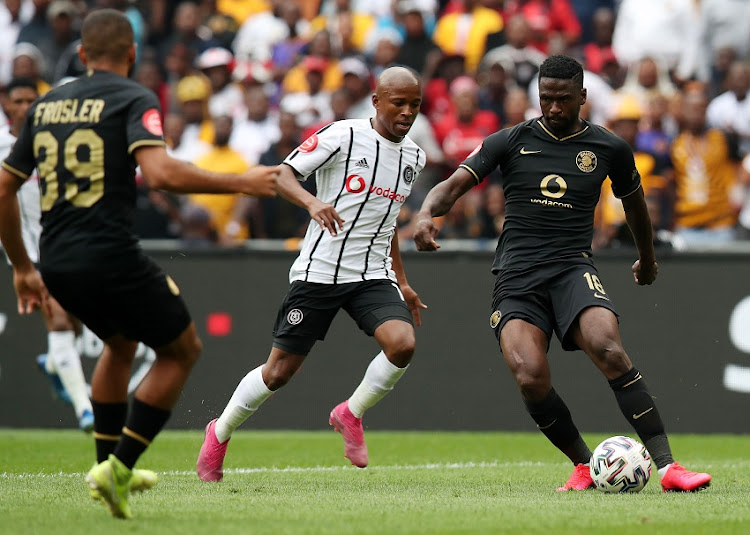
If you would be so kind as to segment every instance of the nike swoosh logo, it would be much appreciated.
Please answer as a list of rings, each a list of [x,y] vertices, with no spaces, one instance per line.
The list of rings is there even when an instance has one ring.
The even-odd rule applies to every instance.
[[[539,150],[526,150],[524,146],[523,148],[520,149],[520,154],[525,155],[539,153],[543,151]]]
[[[594,297],[606,300],[611,300],[607,297],[602,295],[595,292],[594,295]]]
[[[650,408],[646,410],[641,413],[632,415],[633,419],[637,419],[636,420],[640,418],[649,412],[653,410],[653,407]]]

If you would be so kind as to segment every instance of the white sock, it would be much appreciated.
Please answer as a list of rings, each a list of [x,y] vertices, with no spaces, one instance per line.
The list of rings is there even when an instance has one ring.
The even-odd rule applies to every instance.
[[[234,431],[238,427],[254,413],[264,401],[270,397],[274,392],[268,389],[262,378],[262,364],[248,373],[238,385],[222,414],[218,419],[215,425],[215,431],[218,441],[222,443],[229,439]]]
[[[92,411],[87,385],[84,377],[79,354],[75,347],[75,333],[71,331],[48,332],[48,360],[59,377],[63,385],[70,396],[77,417],[80,417],[84,410]]]
[[[383,398],[387,393],[391,391],[408,367],[400,368],[391,363],[382,350],[372,361],[368,367],[362,381],[348,400],[348,405],[349,409],[355,417],[361,418],[365,411],[373,406]]]
[[[672,463],[671,463],[666,466],[660,469],[658,469],[658,473],[661,480],[663,478],[670,467],[671,467]]]

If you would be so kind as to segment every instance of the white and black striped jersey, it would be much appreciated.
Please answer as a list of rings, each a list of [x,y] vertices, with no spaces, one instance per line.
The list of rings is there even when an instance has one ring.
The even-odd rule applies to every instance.
[[[300,254],[290,269],[290,281],[300,280],[314,283],[337,284],[376,279],[396,280],[391,266],[390,249],[398,215],[426,161],[424,153],[408,136],[397,144],[379,135],[368,119],[335,121],[306,140],[286,158],[285,163],[292,167],[305,180],[315,173],[318,199],[331,204],[345,221],[343,230],[334,236],[312,221],[308,227]]]
[[[42,229],[40,219],[41,221],[40,193],[37,174],[33,173],[23,184],[17,194],[22,225],[22,237],[28,255],[32,262],[37,263],[39,259],[39,241]],[[10,153],[16,139],[6,127],[0,133],[0,161],[4,160]]]

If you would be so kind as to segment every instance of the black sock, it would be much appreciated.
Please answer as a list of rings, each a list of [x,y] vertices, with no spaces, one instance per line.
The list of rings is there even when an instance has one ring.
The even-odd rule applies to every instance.
[[[583,440],[572,419],[569,409],[553,388],[541,402],[524,401],[527,410],[534,420],[542,433],[575,464],[588,463],[591,456],[591,452]]]
[[[132,410],[125,426],[122,431],[122,436],[114,451],[114,455],[128,468],[132,469],[139,458],[164,426],[170,417],[171,411],[158,408],[140,401],[136,398],[133,402]]]
[[[620,377],[609,381],[610,385],[614,392],[618,404],[624,416],[635,430],[649,452],[657,467],[661,468],[673,462],[672,454],[661,417],[646,384],[639,371],[635,367]]]
[[[91,399],[94,418],[94,434],[96,449],[97,463],[101,463],[108,458],[109,454],[113,453],[122,433],[122,429],[126,420],[128,407],[127,402],[113,403],[102,403]]]

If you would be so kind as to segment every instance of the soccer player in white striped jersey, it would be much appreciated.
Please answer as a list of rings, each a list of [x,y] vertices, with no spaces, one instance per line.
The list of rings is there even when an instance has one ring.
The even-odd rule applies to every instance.
[[[281,166],[278,182],[279,192],[286,199],[308,210],[311,219],[300,254],[290,269],[291,287],[278,312],[271,352],[266,363],[250,371],[239,384],[220,417],[207,424],[205,439],[197,461],[198,476],[205,481],[220,481],[223,476],[223,461],[231,434],[275,391],[287,383],[299,368],[317,340],[323,340],[338,309],[344,309],[365,333],[374,337],[382,349],[369,365],[361,383],[349,398],[331,411],[329,422],[344,437],[345,455],[355,466],[366,467],[368,460],[361,419],[365,411],[373,406],[389,392],[404,373],[415,350],[414,324],[421,325],[420,310],[427,308],[407,282],[399,251],[396,222],[400,209],[425,163],[425,154],[407,135],[422,103],[421,82],[413,72],[403,67],[391,67],[380,75],[372,101],[376,112],[373,119],[335,121],[310,137],[288,156]],[[317,197],[311,194],[298,183],[314,174],[316,179]]]
[[[48,307],[40,307],[48,334],[48,353],[38,357],[38,365],[52,382],[58,397],[72,404],[80,427],[83,431],[90,432],[93,428],[94,418],[88,394],[88,389],[81,366],[80,356],[75,346],[76,329],[81,327],[76,320],[66,312],[54,298],[50,297]],[[38,96],[34,81],[17,78],[11,81],[6,89],[7,97],[4,110],[9,119],[9,128],[0,132],[0,160],[5,159],[10,153],[24,123],[28,109]],[[22,237],[27,251],[34,264],[39,260],[39,240],[41,233],[41,215],[39,186],[37,179],[29,179],[19,188],[18,196],[22,225]]]

